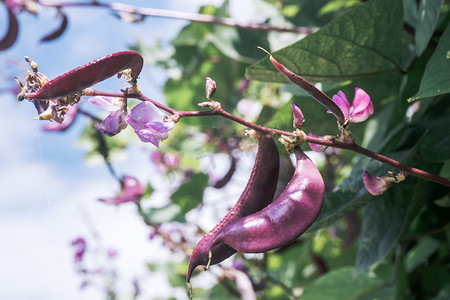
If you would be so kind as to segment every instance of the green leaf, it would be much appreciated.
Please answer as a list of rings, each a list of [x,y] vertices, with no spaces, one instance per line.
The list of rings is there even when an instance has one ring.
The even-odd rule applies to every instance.
[[[367,272],[361,274],[354,278],[353,274],[354,270],[353,267],[343,267],[343,268],[332,270],[305,287],[301,299],[304,300],[313,300],[346,299],[346,300],[355,299],[360,296],[365,294],[369,291],[378,287],[384,283],[378,278]]]
[[[420,149],[422,156],[431,161],[438,162],[442,162],[450,159],[450,136],[447,130],[441,130],[435,130],[426,135]],[[441,127],[444,128],[450,128],[450,119],[447,118],[447,127]]]
[[[440,13],[444,0],[421,0],[419,6],[418,17],[418,21],[415,30],[415,39],[416,51],[417,57],[421,55],[427,46],[432,36],[439,18]]]
[[[439,41],[437,48],[427,64],[425,70],[420,86],[419,90],[416,95],[408,100],[412,101],[424,98],[445,94],[450,92],[450,84],[449,86],[450,78],[450,23],[449,23]]]
[[[415,269],[421,264],[427,261],[427,259],[440,247],[440,242],[430,237],[426,237],[419,240],[419,243],[412,249],[408,252],[405,258],[405,268],[408,273],[413,271]]]
[[[311,81],[340,81],[346,79],[364,77],[397,70],[400,62],[402,48],[401,41],[403,21],[402,1],[378,0],[373,0],[354,7],[314,34],[308,36],[294,44],[274,53],[274,57],[292,71]],[[252,79],[275,82],[287,82],[283,75],[276,70],[267,58],[247,68],[246,76]]]
[[[323,206],[319,215],[315,221],[307,231],[314,231],[334,223],[335,222],[349,212],[359,208],[367,204],[372,200],[374,196],[368,193],[364,186],[362,179],[363,170],[367,170],[375,176],[385,175],[386,173],[391,167],[376,161],[371,161],[368,157],[363,157],[353,165],[352,173],[340,184],[338,189],[325,195]],[[403,158],[407,155],[406,152],[401,152],[390,155],[393,159]]]
[[[173,193],[171,197],[172,203],[177,204],[182,212],[185,213],[196,207],[202,202],[204,190],[208,184],[208,175],[201,173],[199,173],[190,178],[190,180],[184,183],[179,187],[177,191]]]
[[[403,232],[407,218],[408,212],[408,202],[411,200],[405,194],[411,194],[406,191],[404,187],[396,185],[367,205],[364,214],[361,234],[355,269],[355,273],[357,274],[384,258],[392,249],[395,245]]]
[[[173,221],[178,222],[185,222],[184,213],[182,213],[180,208],[178,205],[174,204],[170,204],[168,205],[163,207],[157,208],[150,208],[146,210],[145,211],[146,219],[147,218],[154,224],[160,224]]]

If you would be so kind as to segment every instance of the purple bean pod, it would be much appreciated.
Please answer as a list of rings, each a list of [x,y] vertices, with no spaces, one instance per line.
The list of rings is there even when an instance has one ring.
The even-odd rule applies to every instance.
[[[212,241],[218,232],[227,225],[246,216],[261,210],[272,202],[274,197],[278,180],[279,166],[279,155],[278,150],[274,142],[270,136],[261,136],[258,141],[258,150],[253,168],[248,182],[241,196],[235,205],[215,227],[204,236],[195,247],[191,255],[187,275],[187,282],[189,282],[193,271],[199,265],[207,265],[209,258],[209,251],[211,248],[212,258],[210,264],[217,264],[234,254],[237,251],[224,243],[218,242],[212,247],[210,247]]]
[[[321,174],[313,163],[298,146],[294,150],[296,158],[297,164],[295,172],[292,178],[281,195],[269,205],[260,211],[240,219],[224,227],[215,237],[211,245],[211,250],[218,244],[226,243],[235,250],[247,253],[256,253],[268,251],[288,244],[294,240],[299,236],[311,225],[318,215],[321,209],[323,201],[325,188]],[[212,258],[214,260],[214,252]]]
[[[126,69],[131,69],[131,75],[134,80],[138,77],[142,69],[143,63],[143,58],[139,53],[132,51],[123,51],[108,55],[67,72],[49,81],[45,84],[36,92],[26,94],[26,98],[43,100],[66,97],[67,96],[73,94],[104,80]]]
[[[15,42],[18,36],[19,26],[17,18],[12,9],[7,6],[6,7],[8,15],[8,29],[6,33],[0,40],[0,51],[6,50],[7,49],[11,47]]]

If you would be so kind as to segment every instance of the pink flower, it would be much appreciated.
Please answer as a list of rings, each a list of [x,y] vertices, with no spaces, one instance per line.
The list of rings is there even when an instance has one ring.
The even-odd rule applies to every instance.
[[[114,204],[116,205],[127,202],[138,202],[141,196],[144,194],[145,190],[141,184],[136,178],[129,176],[124,176],[121,182],[121,191],[118,196],[114,198],[109,198],[101,199],[99,200],[103,202],[109,204]]]
[[[346,120],[350,123],[357,123],[365,121],[374,111],[373,104],[370,99],[370,96],[363,90],[359,88],[355,88],[355,95],[352,106],[347,99],[346,95],[341,91],[337,94],[333,96],[333,100],[339,107],[343,113]],[[326,112],[331,113],[331,110]]]
[[[363,171],[363,181],[366,188],[369,193],[373,195],[379,195],[384,193],[387,189],[393,185],[393,181],[388,179],[390,178],[388,177],[376,177],[372,175],[367,171]]]
[[[122,130],[126,128],[127,124],[125,121],[126,115],[126,108],[127,102],[125,98],[102,97],[98,96],[89,99],[88,102],[104,109],[111,112],[101,123],[96,125],[96,127],[99,131],[108,136],[114,136]]]
[[[75,252],[74,261],[76,263],[80,263],[82,260],[87,247],[86,244],[86,242],[84,238],[79,237],[73,241],[72,241],[71,245],[75,248]]]
[[[149,102],[144,101],[135,106],[130,112],[127,118],[126,122],[133,127],[140,140],[144,142],[149,142],[153,144],[157,147],[159,147],[159,142],[168,138],[168,132],[173,128],[175,123],[172,121],[164,121],[165,114],[158,109],[155,105]]]

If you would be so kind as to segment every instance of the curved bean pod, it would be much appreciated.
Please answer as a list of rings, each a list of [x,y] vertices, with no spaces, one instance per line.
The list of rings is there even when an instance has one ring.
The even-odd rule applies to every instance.
[[[248,182],[241,196],[235,205],[216,226],[203,237],[196,246],[191,255],[187,275],[187,282],[189,282],[193,271],[199,265],[207,265],[209,258],[209,251],[211,248],[212,258],[210,264],[217,264],[234,254],[237,251],[224,243],[217,242],[213,247],[210,247],[212,241],[218,232],[227,225],[243,217],[259,211],[271,203],[274,197],[278,180],[279,166],[279,157],[278,150],[274,142],[270,136],[261,136],[258,141],[258,150],[253,168]]]
[[[256,253],[268,251],[285,245],[293,241],[307,229],[316,218],[319,213],[322,206],[324,195],[324,183],[321,175],[314,163],[307,157],[299,147],[295,147],[294,151],[296,158],[297,164],[295,172],[291,180],[282,194],[269,205],[260,211],[238,220],[230,224],[221,230],[215,237],[211,245],[211,250],[218,244],[226,243],[233,248],[238,251],[249,253]]]
[[[338,123],[342,125],[346,122],[345,116],[340,108],[332,99],[317,88],[312,84],[295,73],[288,69],[274,58],[270,52],[261,47],[257,47],[267,53],[272,64],[276,67],[278,71],[290,81],[304,90],[312,97],[332,112],[336,116]]]
[[[0,40],[0,51],[6,50],[7,49],[11,47],[15,42],[18,36],[19,26],[17,18],[12,9],[7,6],[6,7],[9,21],[8,22],[8,29],[6,33]]]
[[[142,69],[143,63],[143,58],[139,53],[132,51],[123,51],[108,55],[67,72],[49,81],[45,84],[36,92],[26,94],[26,98],[44,100],[64,97],[75,93],[113,76],[119,72],[129,68],[131,69],[131,75],[133,79],[136,79],[139,75]]]

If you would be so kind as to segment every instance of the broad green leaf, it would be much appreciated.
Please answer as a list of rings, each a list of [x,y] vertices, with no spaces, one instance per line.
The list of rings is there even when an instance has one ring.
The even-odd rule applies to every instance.
[[[416,95],[408,100],[412,101],[420,99],[445,94],[450,92],[450,84],[449,86],[450,78],[450,23],[449,23],[439,41],[437,48],[427,64],[420,86],[419,90]]]
[[[363,77],[396,71],[400,63],[401,51],[401,41],[403,21],[402,1],[378,0],[373,0],[354,7],[314,34],[308,36],[296,43],[274,53],[274,57],[292,71],[312,81],[340,81],[346,79]],[[266,58],[248,68],[246,74],[249,78],[262,81],[281,82],[288,81],[271,64],[268,58]]]
[[[367,170],[375,176],[384,176],[386,173],[393,168],[378,161],[371,161],[369,158],[365,157],[353,164],[352,173],[340,184],[338,189],[325,195],[323,206],[319,215],[315,221],[307,231],[314,231],[334,223],[349,212],[368,204],[374,198],[375,197],[368,193],[363,183],[362,178],[363,171]],[[408,153],[406,151],[402,151],[388,156],[401,162],[407,155],[411,155],[412,152]]]
[[[395,185],[379,197],[376,198],[365,208],[359,247],[356,261],[355,272],[360,272],[384,259],[394,247],[411,221],[416,217],[420,210],[431,197],[432,193],[435,188],[435,184],[429,181],[419,179],[412,177],[405,182]],[[435,173],[440,166],[429,166],[428,162],[422,161],[420,167]],[[418,162],[416,157],[416,163]]]
[[[355,273],[357,274],[384,258],[390,252],[397,242],[403,232],[407,218],[408,212],[408,204],[411,200],[406,195],[410,194],[412,190],[408,191],[402,186],[395,185],[382,195],[378,197],[368,204],[365,209],[359,246],[355,269]]]
[[[440,13],[444,0],[421,0],[419,6],[418,16],[418,20],[417,24],[415,28],[415,39],[416,51],[417,57],[421,55],[427,46],[432,36],[439,18]]]
[[[447,126],[448,127],[444,127],[440,130],[436,130],[432,131],[428,134],[427,134],[421,147],[421,154],[427,159],[431,161],[440,162],[446,161],[446,160],[450,159],[450,136],[449,131],[444,129],[444,128],[448,129],[450,125],[450,119],[448,119]]]
[[[355,277],[353,275],[354,271],[353,267],[345,267],[332,270],[306,286],[305,286],[304,291],[301,297],[302,300],[314,300],[345,299],[347,300],[356,299],[360,296],[365,294],[371,290],[375,289],[382,285],[383,281],[369,273],[368,272],[360,274]]]
[[[208,175],[201,173],[199,173],[190,178],[187,182],[183,183],[178,189],[178,190],[173,193],[171,197],[172,203],[177,204],[182,212],[185,213],[196,207],[202,202],[203,198],[203,194],[206,187],[208,183]]]

